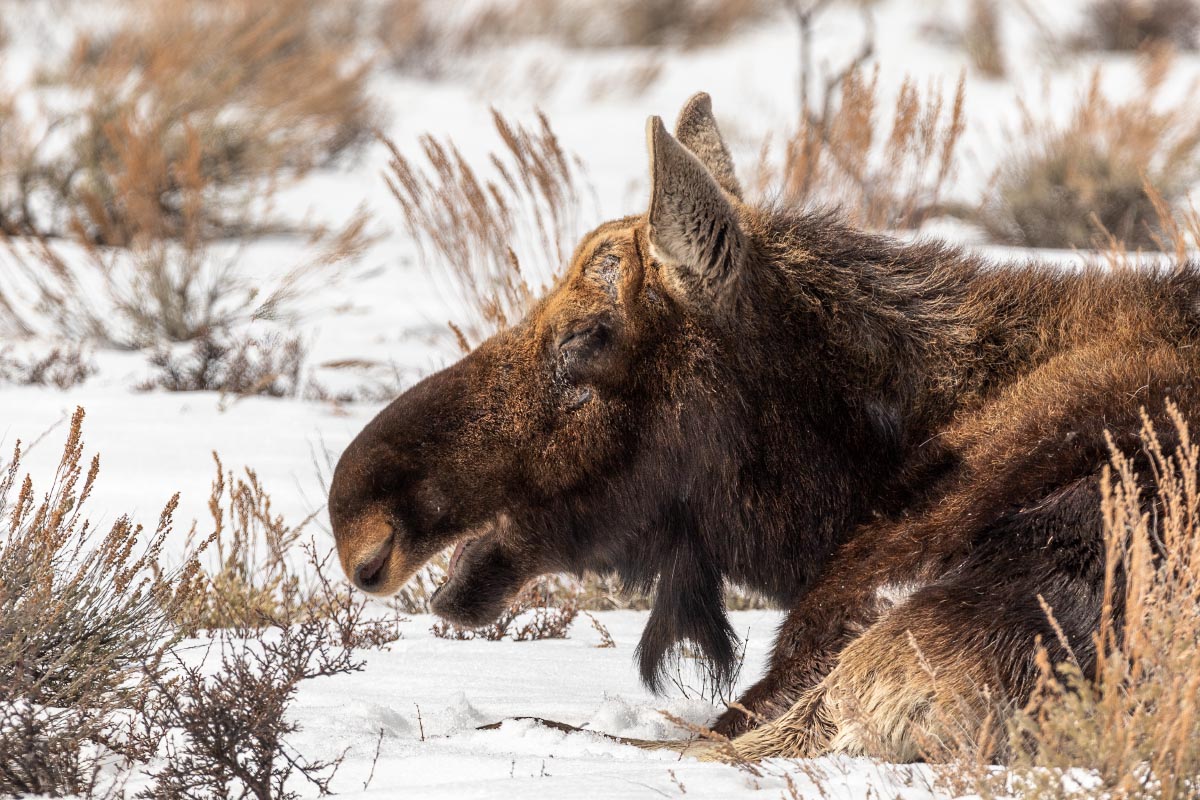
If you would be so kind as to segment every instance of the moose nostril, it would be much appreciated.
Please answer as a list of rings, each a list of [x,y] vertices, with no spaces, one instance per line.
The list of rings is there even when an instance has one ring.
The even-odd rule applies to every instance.
[[[354,582],[359,588],[369,591],[378,586],[382,578],[383,569],[388,559],[392,546],[390,538],[373,558],[363,563],[354,572]]]

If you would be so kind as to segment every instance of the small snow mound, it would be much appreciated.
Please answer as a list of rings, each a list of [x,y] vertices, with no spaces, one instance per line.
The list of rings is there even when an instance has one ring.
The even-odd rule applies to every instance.
[[[388,706],[377,704],[371,704],[364,715],[368,722],[370,729],[377,730],[381,728],[391,735],[406,735],[413,731],[414,723],[407,719],[400,713]]]
[[[680,728],[663,715],[663,710],[693,725],[705,725],[715,717],[720,710],[703,700],[675,699],[654,704],[634,705],[619,697],[610,697],[597,709],[586,726],[587,729],[623,737],[660,740],[682,738],[689,732]]]
[[[450,698],[449,705],[443,713],[442,725],[444,733],[451,733],[465,729],[472,729],[485,721],[483,714],[471,704],[464,692],[457,692]]]

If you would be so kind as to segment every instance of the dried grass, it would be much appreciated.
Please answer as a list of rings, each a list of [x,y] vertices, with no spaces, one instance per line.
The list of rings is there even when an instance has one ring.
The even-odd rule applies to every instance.
[[[328,560],[307,549],[310,573],[302,582],[292,561],[302,526],[289,526],[272,511],[269,498],[252,471],[239,478],[219,467],[211,502],[215,530],[201,539],[192,530],[183,567],[168,569],[161,560],[178,497],[171,499],[151,533],[121,516],[106,533],[96,529],[82,516],[99,474],[99,459],[83,460],[82,409],[74,414],[60,465],[48,490],[39,497],[30,478],[20,479],[21,445],[0,476],[0,783],[0,793],[125,797],[125,780],[133,769],[149,769],[152,781],[139,798],[250,797],[268,799],[295,797],[293,781],[303,781],[324,794],[340,759],[309,762],[288,741],[298,727],[285,714],[301,679],[358,670],[352,648],[380,647],[398,637],[394,619],[367,618],[364,603],[328,579]],[[198,659],[176,647],[183,636],[197,633],[201,625],[222,626],[209,646],[219,657]],[[220,561],[215,571],[205,570],[199,561],[211,547]]]
[[[93,241],[126,246],[143,237],[192,237],[198,215],[202,236],[242,232],[245,217],[228,192],[213,191],[250,181],[256,198],[281,179],[327,163],[367,140],[375,123],[365,93],[366,65],[357,62],[348,22],[334,18],[340,6],[303,0],[263,3],[252,0],[137,0],[124,26],[109,38],[82,37],[58,80],[90,97],[74,147],[75,161],[61,165],[57,184],[75,219]],[[188,191],[201,185],[209,190],[200,208],[186,208]],[[349,4],[339,13],[353,13]]]
[[[512,123],[495,111],[492,118],[504,148],[490,155],[486,171],[469,163],[453,142],[428,136],[422,139],[423,164],[408,159],[389,141],[392,156],[386,181],[400,205],[403,225],[419,246],[422,265],[436,277],[448,279],[459,305],[468,308],[472,317],[459,322],[454,332],[464,348],[521,318],[529,305],[564,268],[588,220],[584,212],[586,183],[580,163],[563,149],[544,114],[534,129]]]
[[[960,741],[956,760],[938,770],[947,787],[989,800],[1010,797],[1180,800],[1195,797],[1200,779],[1200,578],[1200,449],[1190,438],[1187,424],[1173,405],[1167,405],[1172,427],[1165,435],[1177,447],[1165,447],[1159,432],[1145,415],[1141,440],[1153,475],[1136,476],[1131,457],[1115,450],[1101,487],[1107,563],[1102,624],[1096,635],[1098,659],[1093,675],[1086,675],[1073,662],[1053,663],[1043,646],[1037,653],[1040,680],[1028,704],[1008,716],[1007,725]],[[1113,622],[1113,608],[1123,608],[1123,625],[1119,630]],[[998,755],[1005,758],[1005,770],[990,766]],[[1157,495],[1156,509],[1148,509],[1148,492]]]
[[[1052,248],[1107,247],[1112,240],[1130,248],[1156,248],[1163,221],[1145,187],[1146,183],[1170,205],[1180,199],[1200,173],[1200,121],[1194,89],[1183,101],[1163,109],[1159,97],[1171,64],[1171,55],[1161,51],[1142,60],[1142,88],[1127,102],[1112,101],[1101,90],[1101,72],[1096,72],[1067,125],[1059,126],[1023,107],[1024,121],[1018,143],[978,215],[981,223],[995,241],[1015,245]]]
[[[84,34],[66,65],[42,77],[44,84],[78,93],[82,107],[76,112],[49,112],[48,129],[73,140],[52,157],[38,152],[7,94],[0,93],[0,233],[19,262],[22,279],[32,285],[38,308],[68,337],[95,336],[110,344],[129,347],[201,337],[244,317],[270,316],[294,295],[305,275],[354,253],[362,245],[365,216],[360,213],[342,231],[315,231],[311,247],[321,253],[280,280],[276,290],[262,291],[243,275],[237,253],[221,256],[213,240],[235,236],[244,244],[279,227],[270,221],[270,198],[278,185],[351,152],[368,139],[375,121],[365,92],[368,64],[359,56],[355,3],[263,2],[248,0],[134,0],[111,35]],[[31,330],[28,307],[0,286],[0,321],[21,333]],[[68,237],[86,251],[78,259],[56,242]],[[14,237],[30,237],[13,247]]]
[[[958,144],[964,128],[964,80],[961,76],[951,99],[936,84],[922,92],[912,80],[905,79],[891,114],[886,136],[879,112],[879,69],[867,75],[854,67],[829,86],[819,110],[806,113],[798,129],[786,142],[782,167],[772,165],[769,148],[765,148],[756,180],[758,194],[788,205],[838,207],[853,224],[872,229],[901,229],[918,227],[923,221],[942,212],[942,194],[953,175]]]
[[[315,544],[304,536],[312,517],[291,523],[273,511],[271,499],[254,471],[246,468],[241,475],[225,468],[215,453],[216,474],[208,503],[213,530],[204,539],[214,563],[201,567],[197,575],[199,590],[174,612],[173,622],[189,637],[204,631],[225,631],[244,638],[255,638],[264,628],[287,628],[315,621],[335,628],[343,646],[379,647],[399,638],[399,615],[394,606],[390,620],[367,615],[366,600],[330,578],[329,554],[320,555]]]

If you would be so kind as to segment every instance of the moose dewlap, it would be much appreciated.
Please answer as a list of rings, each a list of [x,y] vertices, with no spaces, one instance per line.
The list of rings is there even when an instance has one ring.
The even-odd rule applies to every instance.
[[[978,725],[994,703],[1018,702],[1031,691],[1038,638],[1061,660],[1069,647],[1086,673],[1096,661],[1093,633],[1101,624],[1106,566],[1098,482],[1111,453],[1105,435],[1135,455],[1142,407],[1157,421],[1169,396],[1190,417],[1200,402],[1200,272],[1190,262],[1155,271],[1049,270],[1034,264],[996,264],[940,243],[906,244],[846,227],[832,215],[746,203],[706,94],[686,104],[671,136],[657,116],[647,124],[651,189],[646,212],[605,223],[582,239],[564,276],[521,321],[404,393],[368,424],[340,458],[328,505],[342,566],[360,589],[393,593],[432,556],[457,543],[452,573],[431,601],[435,612],[456,624],[477,625],[494,619],[528,580],[552,572],[616,573],[626,586],[655,594],[638,653],[641,675],[655,688],[674,646],[686,640],[728,678],[737,644],[722,602],[725,581],[751,587],[788,611],[765,676],[730,710],[713,723],[745,758],[837,751],[911,760],[941,727]]]

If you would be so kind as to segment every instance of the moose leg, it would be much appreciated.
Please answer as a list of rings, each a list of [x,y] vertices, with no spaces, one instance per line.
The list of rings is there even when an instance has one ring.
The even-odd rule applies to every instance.
[[[1055,490],[1034,506],[1003,515],[978,539],[968,561],[916,591],[844,648],[831,671],[781,716],[733,740],[738,758],[812,757],[829,751],[907,761],[927,756],[946,743],[977,735],[992,713],[1026,698],[1036,677],[1034,655],[1039,642],[1048,649],[1052,661],[1076,660],[1086,674],[1095,661],[1093,634],[1101,617],[1104,560],[1101,513],[1096,475]]]
[[[1055,635],[1033,591],[993,598],[968,581],[928,587],[887,615],[844,649],[837,664],[817,686],[807,691],[787,713],[733,740],[737,757],[752,760],[770,757],[811,757],[830,752],[871,756],[896,761],[915,761],[950,743],[980,735],[992,712],[1027,695],[1035,675],[1034,652],[1038,641],[1057,650]],[[1051,654],[1053,658],[1066,658],[1065,651]]]
[[[736,706],[732,706],[713,723],[712,731],[731,738],[785,712],[810,688],[817,685],[834,666],[842,649],[865,629],[876,617],[878,608],[873,589],[869,595],[864,592],[847,593],[834,591],[840,580],[832,579],[817,585],[788,615],[778,631],[767,674],[743,694]]]
[[[888,585],[921,587],[944,579],[971,557],[980,566],[976,590],[990,599],[1023,568],[1028,574],[1022,603],[1032,603],[1040,591],[1059,616],[1088,617],[1101,576],[1103,553],[1099,490],[1100,469],[1109,460],[1109,432],[1117,446],[1135,456],[1135,468],[1144,478],[1152,473],[1138,442],[1142,405],[1160,415],[1168,389],[1184,401],[1180,406],[1186,416],[1197,416],[1194,370],[1168,350],[1145,351],[1139,358],[1074,358],[1048,364],[1027,381],[1040,400],[1030,404],[1022,392],[1001,399],[943,436],[945,446],[963,459],[946,479],[946,489],[926,511],[912,518],[862,530],[836,554],[817,585],[800,600],[782,627],[768,675],[747,692],[741,703],[762,721],[773,719],[810,695],[839,660],[841,651],[886,609],[877,590]],[[736,735],[753,727],[753,720],[732,708],[714,724],[717,732]],[[1168,451],[1173,445],[1169,420],[1158,428]],[[1085,654],[1092,646],[1086,633],[1076,651]]]
[[[834,667],[843,648],[860,635],[891,605],[881,588],[917,576],[931,551],[913,546],[920,536],[905,526],[890,526],[860,533],[837,552],[822,577],[787,615],[779,630],[766,675],[743,694],[737,705],[728,709],[711,725],[714,732],[731,738],[784,713],[821,682]]]

